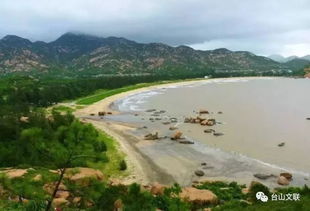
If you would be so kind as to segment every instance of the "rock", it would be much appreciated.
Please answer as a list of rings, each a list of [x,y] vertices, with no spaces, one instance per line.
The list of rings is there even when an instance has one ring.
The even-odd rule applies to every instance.
[[[283,147],[285,144],[285,142],[283,142],[277,145],[280,147]]]
[[[223,112],[222,111],[218,111],[218,114],[223,114]]]
[[[213,135],[216,136],[220,136],[224,135],[224,133],[218,132],[214,132]]]
[[[64,206],[65,205],[69,205],[69,201],[63,198],[55,198],[52,203],[54,207]]]
[[[310,120],[310,117],[309,117],[307,118],[306,119],[306,120]]]
[[[216,124],[216,120],[214,119],[208,119],[207,123],[205,124],[208,126],[214,126]]]
[[[155,119],[153,118],[149,118],[149,120],[153,121]]]
[[[180,198],[187,201],[191,203],[202,205],[207,204],[216,204],[218,203],[218,199],[216,195],[212,192],[208,190],[202,190],[192,187],[186,187],[184,188],[183,188],[181,193],[180,194]]]
[[[164,110],[160,110],[159,113],[166,113],[166,111]]]
[[[5,173],[8,178],[13,179],[11,178],[16,178],[24,176],[28,171],[28,169],[8,169],[10,170],[5,170],[1,172],[0,173]]]
[[[212,133],[216,131],[212,129],[207,129],[203,131],[205,132],[203,133]]]
[[[123,203],[121,199],[117,199],[114,203],[114,210],[117,211],[121,211],[123,208]]]
[[[72,170],[74,169],[67,169],[65,176],[65,178],[67,178],[72,181],[80,181],[84,179],[85,178],[94,178],[98,180],[103,180],[105,177],[101,171],[95,169],[89,168],[79,167],[79,168],[75,168],[73,172]],[[79,172],[75,173],[75,169]]]
[[[44,189],[47,193],[52,194],[56,186],[56,182],[52,183],[48,183],[44,184],[43,189],[43,191]],[[58,188],[58,191],[66,191],[67,189],[67,187],[62,183],[61,182]]]
[[[155,118],[155,120],[162,120],[162,118]]]
[[[208,124],[208,120],[204,120],[199,123],[204,126]]]
[[[182,134],[182,132],[178,131],[177,131],[171,136],[171,140],[177,140],[181,138]]]
[[[201,109],[199,110],[199,114],[209,114],[209,112],[207,110]]]
[[[292,180],[292,174],[287,172],[282,172],[284,173],[280,173],[280,176],[282,176],[286,178],[288,180]]]
[[[163,195],[164,193],[164,189],[165,191],[166,186],[162,185],[158,183],[154,183],[151,187],[150,192],[152,193],[150,194],[157,195]]]
[[[179,128],[172,126],[168,128],[170,129],[168,130],[175,130]]]
[[[95,116],[95,114],[93,113],[91,113],[90,116]]]
[[[283,176],[279,176],[277,182],[279,185],[285,185],[283,186],[289,185],[290,181],[285,177]]]
[[[201,170],[196,170],[195,173],[196,176],[204,176],[205,173]]]
[[[69,191],[59,190],[56,192],[56,194],[55,198],[62,198],[67,199],[70,195]]]
[[[186,117],[184,120],[184,123],[190,123],[191,122],[191,118]]]
[[[273,176],[272,174],[268,174],[256,173],[258,174],[254,174],[253,176],[259,179],[260,179],[264,180],[269,178]]]
[[[204,121],[207,119],[200,116],[198,116],[195,118],[201,121],[199,122]]]
[[[170,124],[170,122],[162,122],[162,124],[166,125]]]
[[[28,123],[29,121],[29,117],[23,116],[20,117],[20,122]]]
[[[78,204],[81,200],[81,197],[74,197],[72,201],[74,204]]]
[[[37,174],[33,179],[33,181],[38,181],[42,180],[42,175],[41,174]]]
[[[249,188],[242,188],[242,190],[241,190],[243,194],[248,194],[249,192]]]
[[[107,113],[106,112],[100,111],[99,113],[98,111],[98,116],[103,116]]]
[[[211,166],[203,166],[202,169],[213,169],[215,167]]]
[[[202,121],[200,119],[196,119],[195,118],[194,123],[200,123]]]
[[[170,120],[172,123],[176,123],[177,122],[177,118],[170,118]]]
[[[155,140],[159,138],[158,136],[158,132],[157,132],[154,134],[150,133],[144,136],[144,139],[147,140]]]
[[[206,166],[208,164],[206,162],[202,162],[201,164],[202,166]]]
[[[184,144],[194,144],[194,142],[189,140],[180,140],[179,143]]]
[[[153,112],[157,110],[155,109],[150,109],[146,110],[146,112]]]

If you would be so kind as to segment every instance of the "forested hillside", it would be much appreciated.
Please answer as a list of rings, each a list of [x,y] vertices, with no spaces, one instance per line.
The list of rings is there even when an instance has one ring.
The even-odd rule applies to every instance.
[[[0,74],[18,73],[33,74],[46,74],[50,73],[54,75],[60,74],[68,76],[75,76],[80,75],[85,76],[94,75],[119,74],[123,75],[132,74],[170,74],[174,75],[183,74],[203,74],[207,75],[236,73],[248,75],[269,74],[292,74],[300,66],[279,63],[266,57],[258,56],[246,51],[232,51],[225,49],[208,50],[208,51],[195,50],[187,46],[172,47],[161,43],[153,43],[145,44],[139,43],[122,38],[113,37],[103,38],[87,35],[83,35],[68,33],[63,35],[53,42],[46,43],[41,41],[33,42],[23,38],[12,35],[6,36],[0,40]]]

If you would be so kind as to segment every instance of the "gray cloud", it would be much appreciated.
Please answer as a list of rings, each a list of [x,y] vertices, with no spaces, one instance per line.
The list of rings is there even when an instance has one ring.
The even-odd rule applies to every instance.
[[[120,36],[140,42],[161,42],[173,45],[186,44],[198,49],[210,49],[225,47],[234,50],[248,50],[258,54],[266,55],[276,53],[287,55],[294,54],[301,55],[310,54],[310,1],[306,0],[211,0],[105,0],[55,0],[51,1],[45,0],[1,0],[0,7],[0,37],[9,34],[14,34],[34,40],[52,41],[62,34],[69,31],[83,32],[100,36]]]

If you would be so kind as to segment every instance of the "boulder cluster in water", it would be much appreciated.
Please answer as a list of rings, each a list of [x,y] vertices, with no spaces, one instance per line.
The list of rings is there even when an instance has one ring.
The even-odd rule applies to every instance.
[[[213,118],[206,118],[208,117],[204,116],[209,114],[208,110],[201,109],[196,113],[200,115],[194,118],[192,117],[187,117],[184,119],[184,123],[200,124],[202,126],[209,126],[209,127],[213,126],[217,124],[216,120]],[[170,137],[170,139],[182,144],[194,144],[194,142],[183,137],[183,133],[175,126],[170,126],[168,130],[175,131]],[[149,121],[150,120],[151,122],[160,121],[164,119],[160,116],[165,113],[167,112],[164,110],[149,109],[144,112],[152,113],[150,115]],[[155,140],[169,138],[166,136],[160,137],[157,132],[155,133],[149,133],[144,136],[145,141],[146,140]],[[166,117],[164,122],[163,120],[162,124],[165,125],[169,125],[172,123],[177,123],[178,121],[179,120],[175,117]],[[204,132],[207,133],[211,133],[215,136],[220,136],[225,134],[218,132],[217,132],[213,129],[205,129]],[[222,114],[221,110],[218,114]]]
[[[184,119],[184,123],[200,124],[202,126],[213,126],[217,124],[218,122],[213,118],[208,118],[204,115],[206,114],[209,114],[209,111],[207,110],[202,109],[198,112],[199,116],[195,117],[187,117]],[[205,129],[204,132],[207,133],[211,133],[215,136],[220,136],[224,135],[223,133],[219,132],[217,132],[213,129]],[[222,114],[224,112],[219,111],[218,114]]]

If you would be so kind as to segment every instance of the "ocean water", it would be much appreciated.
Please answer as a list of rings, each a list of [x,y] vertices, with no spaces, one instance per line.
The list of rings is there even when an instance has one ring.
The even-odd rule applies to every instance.
[[[195,141],[195,144],[190,147],[200,153],[214,153],[218,152],[243,159],[253,160],[264,165],[287,170],[309,176],[310,170],[309,156],[310,148],[310,121],[305,119],[310,116],[310,97],[308,93],[310,89],[310,79],[274,78],[233,78],[231,79],[215,79],[196,82],[188,85],[178,86],[169,86],[135,94],[119,100],[116,104],[117,108],[125,114],[117,117],[120,121],[134,123],[138,126],[147,126],[147,132],[159,131],[161,136],[170,136],[173,132],[167,128],[174,125],[182,132],[184,137]],[[211,113],[205,117],[215,118],[218,124],[212,127],[202,126],[198,124],[183,123],[185,117],[196,117],[198,109],[206,109]],[[164,110],[165,112],[156,117],[161,120],[150,121],[150,118],[155,118],[151,112],[144,112],[148,109]],[[225,134],[217,137],[203,132],[206,128],[211,128],[218,132]],[[167,125],[161,123],[172,117],[178,118],[178,122]],[[277,146],[282,142],[286,144],[282,147]],[[134,113],[139,116],[130,115]]]

